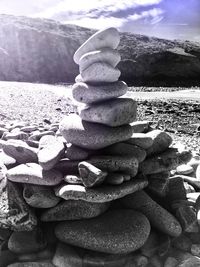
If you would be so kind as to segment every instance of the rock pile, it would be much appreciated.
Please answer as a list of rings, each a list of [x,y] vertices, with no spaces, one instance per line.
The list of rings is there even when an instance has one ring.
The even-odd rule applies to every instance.
[[[120,40],[116,29],[110,28],[94,34],[78,49],[74,56],[74,61],[79,64],[80,74],[73,87],[73,98],[80,103],[79,115],[71,114],[58,123],[47,126],[22,123],[1,123],[0,127],[0,246],[0,266],[19,267],[33,266],[42,267],[116,266],[156,266],[197,266],[200,261],[199,202],[200,175],[198,166],[196,177],[186,176],[200,163],[196,160],[190,161],[190,165],[181,165],[191,160],[191,152],[172,146],[172,138],[165,132],[151,128],[149,121],[136,121],[137,105],[134,100],[123,97],[127,90],[127,85],[119,79],[120,73],[116,66],[120,60],[120,56],[116,50]]]

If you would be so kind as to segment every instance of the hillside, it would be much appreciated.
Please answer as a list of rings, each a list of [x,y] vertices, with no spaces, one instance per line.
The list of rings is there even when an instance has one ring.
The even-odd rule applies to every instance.
[[[94,33],[93,30],[80,27],[73,25],[65,25],[52,20],[27,18],[28,17],[18,17],[7,15],[0,15],[0,80],[5,81],[40,82],[41,83],[72,83],[78,72],[78,66],[74,63],[72,58],[75,51],[88,37]],[[122,59],[118,66],[122,73],[121,78],[131,85],[174,86],[188,86],[200,84],[200,44],[187,41],[172,41],[128,33],[121,33],[121,41],[118,49],[119,49]]]

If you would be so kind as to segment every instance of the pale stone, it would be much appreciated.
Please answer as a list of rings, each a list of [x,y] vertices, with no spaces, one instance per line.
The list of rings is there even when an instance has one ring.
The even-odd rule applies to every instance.
[[[180,165],[176,168],[176,172],[177,174],[181,174],[185,175],[190,174],[194,171],[192,166],[191,166],[187,164],[182,164]]]
[[[98,63],[94,63],[88,67],[88,68],[82,71],[81,76],[83,82],[90,83],[94,83],[96,84],[109,82],[110,83],[118,81],[119,78],[121,74],[120,70],[116,68],[114,68],[110,65],[106,63],[102,62],[96,62]]]
[[[37,153],[37,149],[29,146],[27,143],[20,140],[9,140],[3,144],[3,151],[8,155],[14,158],[18,163],[22,163],[37,162],[38,160]]]
[[[75,53],[73,58],[75,62],[75,63],[79,64],[79,61],[82,56],[86,53],[106,47],[114,49],[116,49],[119,44],[120,40],[120,37],[118,32],[117,29],[110,27],[111,28],[104,29],[99,31],[94,34],[87,40],[81,45]]]
[[[119,53],[118,51],[107,47],[104,47],[98,50],[89,52],[84,54],[80,59],[79,64],[79,69],[81,74],[82,72],[82,71],[91,65],[96,62],[105,62],[112,66],[112,67],[116,67],[116,65],[120,62],[121,58]]]
[[[78,115],[71,115],[65,117],[60,124],[60,131],[64,138],[69,142],[75,145],[85,148],[93,150],[100,149],[115,143],[126,140],[130,138],[132,134],[131,126],[129,125],[115,127],[111,127],[103,125],[87,122],[81,120]]]
[[[79,109],[79,114],[82,119],[83,120],[96,123],[99,123],[114,127],[123,125],[128,124],[136,120],[137,110],[137,102],[131,99],[127,98],[116,98],[118,99],[109,100],[102,103],[97,104],[93,104],[89,106],[82,108]]]
[[[149,130],[150,126],[150,121],[135,121],[137,122],[132,122],[131,125],[133,132],[134,133],[140,133],[147,132]]]
[[[39,142],[38,161],[40,165],[45,170],[49,170],[51,169],[57,164],[64,154],[65,148],[64,143],[55,137],[50,135],[46,135],[41,138]]]
[[[58,186],[55,190],[56,195],[66,200],[84,200],[90,202],[100,203],[107,202],[117,199],[121,198],[136,191],[140,190],[144,188],[148,185],[148,181],[144,178],[135,178],[131,180],[119,185],[101,185],[100,187],[92,188],[85,188],[84,186],[80,185],[64,185]]]
[[[74,84],[72,88],[72,92],[73,98],[77,101],[82,103],[89,104],[100,102],[111,99],[116,98],[123,95],[127,92],[128,88],[128,87],[125,82],[119,81],[116,82],[107,84],[103,84],[96,86],[90,85],[82,82],[78,82]]]
[[[59,184],[63,179],[63,175],[57,170],[43,170],[41,166],[39,164],[33,163],[29,163],[25,164],[22,164],[15,167],[7,171],[6,175],[8,179],[14,182],[24,183],[28,183],[32,184],[41,185],[51,186]]]

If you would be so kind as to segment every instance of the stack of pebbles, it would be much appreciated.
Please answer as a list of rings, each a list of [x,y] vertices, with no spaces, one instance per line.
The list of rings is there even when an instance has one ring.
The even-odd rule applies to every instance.
[[[79,115],[71,114],[65,118],[58,124],[51,125],[46,129],[40,125],[29,125],[25,123],[1,124],[0,163],[0,266],[19,267],[56,267],[103,266],[112,267],[131,266],[162,266],[166,267],[181,266],[197,266],[200,261],[200,235],[198,222],[200,175],[193,179],[173,172],[177,167],[191,159],[191,153],[179,147],[172,146],[172,138],[165,132],[151,128],[149,122],[136,121],[137,109],[135,100],[122,97],[127,92],[127,84],[118,80],[120,73],[116,66],[121,59],[116,49],[120,40],[118,31],[112,27],[92,35],[75,53],[74,60],[80,67],[80,73],[73,87],[73,98],[79,102]]]

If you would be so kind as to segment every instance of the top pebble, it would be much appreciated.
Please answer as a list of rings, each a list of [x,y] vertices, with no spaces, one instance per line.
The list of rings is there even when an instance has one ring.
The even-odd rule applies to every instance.
[[[106,47],[114,49],[116,49],[119,44],[120,40],[119,31],[118,33],[117,29],[110,27],[112,28],[109,28],[99,31],[93,35],[84,43],[80,46],[80,47],[75,53],[73,58],[76,64],[79,64],[79,61],[82,56],[86,53],[87,53],[91,51],[97,50],[101,48]]]

